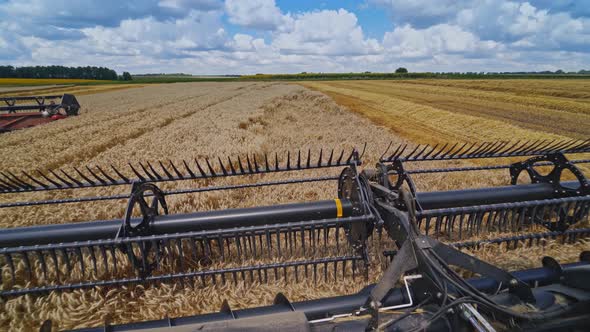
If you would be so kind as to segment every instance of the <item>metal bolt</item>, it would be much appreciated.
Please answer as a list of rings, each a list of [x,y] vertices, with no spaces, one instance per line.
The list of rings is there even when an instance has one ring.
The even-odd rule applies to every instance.
[[[518,285],[518,281],[516,279],[512,279],[509,281],[509,285],[513,287]]]
[[[436,298],[440,299],[441,297],[442,299],[443,294],[441,292],[437,292],[436,294]]]

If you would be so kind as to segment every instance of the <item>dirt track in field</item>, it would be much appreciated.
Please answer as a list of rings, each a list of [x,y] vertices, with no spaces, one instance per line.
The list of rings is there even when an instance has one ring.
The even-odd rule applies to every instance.
[[[7,157],[0,159],[0,169],[14,172],[61,168],[66,170],[87,165],[113,165],[126,169],[127,162],[167,160],[179,162],[196,158],[253,154],[294,153],[300,148],[317,152],[321,149],[362,147],[365,142],[369,143],[363,161],[371,167],[389,142],[399,143],[404,140],[388,125],[377,125],[372,120],[342,107],[326,96],[294,84],[274,83],[228,83],[189,83],[158,85],[79,96],[83,109],[80,116],[29,129],[0,136],[0,155]],[[52,319],[61,328],[98,326],[107,321],[114,323],[182,316],[219,310],[223,300],[227,299],[234,309],[269,304],[279,291],[293,301],[358,291],[366,283],[352,280],[340,283],[312,283],[233,285],[199,288],[181,288],[179,284],[106,290],[77,291],[39,296],[25,296],[0,302],[0,329],[27,330],[37,328],[44,319]],[[174,213],[287,202],[335,198],[336,186],[332,183],[225,192],[171,196],[168,203]],[[119,218],[124,214],[125,200],[22,208],[0,209],[0,227],[13,227],[100,219]],[[440,176],[425,178],[421,185],[425,189],[441,189],[488,184],[504,184],[507,180],[503,174],[484,172],[485,181],[481,180],[482,174],[468,174],[442,181]],[[509,262],[487,249],[477,252],[480,256],[509,268],[520,268],[539,265],[541,256],[556,246],[550,244],[547,248],[521,249],[508,253],[513,259]],[[60,198],[82,194],[89,196],[128,192],[129,188],[98,188],[74,192],[48,192],[2,196],[2,202]],[[163,189],[180,188],[198,185],[241,183],[241,179],[222,180],[162,185]],[[589,248],[586,242],[561,249],[560,254],[564,260],[574,259],[581,247]],[[272,174],[263,176],[265,181],[302,177],[295,174]],[[9,271],[5,268],[2,272],[3,287],[8,287]],[[377,278],[381,270],[379,266],[370,275],[370,280]],[[320,171],[310,171],[306,175],[327,175]]]

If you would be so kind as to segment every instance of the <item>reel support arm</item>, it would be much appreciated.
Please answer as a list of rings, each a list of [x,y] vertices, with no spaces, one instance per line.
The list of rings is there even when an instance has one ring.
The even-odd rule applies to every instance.
[[[137,162],[126,171],[111,165],[94,166],[72,172],[53,170],[35,173],[0,171],[0,195],[52,190],[58,193],[82,188],[131,186],[131,193],[92,197],[56,197],[52,200],[0,204],[0,208],[22,208],[26,206],[128,199],[124,218],[0,230],[0,266],[8,277],[0,291],[2,297],[104,287],[165,282],[191,283],[196,287],[243,283],[300,282],[302,278],[338,282],[339,278],[367,278],[374,264],[390,262],[378,283],[356,294],[293,304],[280,294],[272,306],[234,311],[224,304],[222,311],[189,319],[193,323],[232,320],[254,317],[262,324],[269,314],[304,311],[307,323],[300,314],[296,325],[308,323],[313,332],[332,327],[347,326],[356,329],[396,329],[410,331],[430,326],[437,331],[458,330],[471,327],[491,331],[487,319],[510,328],[524,326],[528,328],[559,320],[559,326],[576,326],[580,323],[566,320],[589,318],[575,310],[590,307],[590,290],[582,282],[589,276],[588,253],[578,263],[561,265],[554,260],[543,259],[544,268],[510,273],[463,252],[459,248],[508,243],[507,250],[522,244],[530,245],[554,238],[569,244],[590,236],[590,228],[565,228],[588,219],[590,198],[587,179],[576,165],[590,160],[569,160],[565,154],[590,152],[590,141],[495,142],[414,147],[400,146],[374,167],[359,170],[362,155],[354,148],[351,152],[320,149],[317,157],[302,149],[282,157],[255,154],[233,157],[176,162]],[[287,186],[337,180],[335,200],[294,200],[290,203],[172,214],[166,196]],[[426,192],[418,191],[412,174],[509,169],[513,184],[497,187]],[[407,165],[412,162],[505,157],[533,157],[513,165],[428,169],[416,169]],[[161,191],[156,183],[223,178],[222,184]],[[278,174],[335,169],[330,175],[261,181],[265,174]],[[487,232],[528,231],[532,233],[482,240],[472,237]],[[371,242],[381,241],[385,229],[387,245],[381,261]],[[520,185],[515,179],[526,171],[532,183]],[[457,268],[481,277],[467,281],[457,272]],[[537,172],[538,165],[554,167],[545,177]],[[225,181],[239,176],[251,180],[229,185]],[[532,234],[535,225],[543,225],[551,231]],[[562,174],[567,171],[574,173],[575,181],[566,182]],[[514,303],[537,311],[514,311]],[[556,302],[554,294],[565,294],[566,302]],[[395,288],[402,277],[406,288]],[[46,101],[39,98],[37,108]]]

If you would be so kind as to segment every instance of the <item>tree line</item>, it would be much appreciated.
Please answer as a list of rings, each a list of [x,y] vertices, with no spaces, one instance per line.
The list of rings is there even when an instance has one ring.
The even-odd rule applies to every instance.
[[[131,80],[132,78],[128,72],[124,72],[121,76],[117,75],[116,71],[105,67],[97,67],[93,66],[79,67],[51,66],[27,66],[23,67],[5,66],[0,66],[0,78],[48,78],[71,79],[111,80]]]

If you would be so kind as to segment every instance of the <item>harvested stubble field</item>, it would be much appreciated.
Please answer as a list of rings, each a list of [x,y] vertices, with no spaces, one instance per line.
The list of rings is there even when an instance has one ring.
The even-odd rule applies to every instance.
[[[458,80],[422,83],[360,82],[313,82],[305,85],[327,92],[336,102],[325,95],[294,84],[274,83],[188,83],[151,86],[79,96],[83,108],[80,116],[0,136],[0,169],[12,171],[77,167],[87,165],[112,165],[124,167],[128,162],[188,159],[233,155],[294,152],[299,148],[308,149],[361,147],[364,142],[368,143],[364,160],[370,168],[389,143],[496,139],[588,137],[589,109],[588,82],[584,82],[586,94],[573,86],[561,89],[552,87],[553,81],[531,83],[526,102],[487,94],[505,94],[506,85],[472,81],[483,88],[465,89]],[[218,310],[226,298],[233,309],[268,304],[281,291],[292,301],[356,292],[380,275],[382,262],[375,261],[368,280],[363,278],[338,282],[310,282],[213,286],[182,287],[178,282],[156,286],[133,286],[113,290],[97,289],[0,300],[0,328],[7,330],[31,330],[47,319],[54,320],[60,329],[101,325],[106,321],[114,323],[188,315]],[[223,193],[204,193],[169,197],[168,203],[174,213],[287,202],[335,198],[336,184],[326,183],[241,190]],[[0,227],[13,227],[122,217],[126,201],[106,202],[0,209]],[[579,251],[590,246],[587,242],[564,246],[551,242],[546,247],[522,248],[498,255],[497,247],[483,248],[473,253],[507,269],[519,269],[539,265],[541,257],[549,252],[563,262],[576,260]],[[419,183],[421,189],[431,190],[507,183],[507,176],[501,172],[486,171],[463,174],[459,177],[423,176]],[[510,114],[499,115],[500,110],[531,112],[537,106],[545,120],[532,127]],[[3,202],[67,197],[72,193],[42,192],[1,197]],[[459,104],[463,97],[467,104],[494,105],[495,112],[476,114],[467,110],[449,111]],[[179,183],[175,188],[216,184],[243,183],[248,179],[220,179]],[[126,192],[129,188],[97,188],[84,191],[89,196]],[[444,98],[455,96],[454,106],[441,100],[441,108],[433,107],[435,101],[422,98],[430,95]],[[559,130],[548,124],[555,115],[569,122]],[[571,99],[561,111],[557,111],[556,98]],[[265,180],[299,176],[295,174],[264,175]],[[8,280],[9,270],[2,270],[2,282]],[[328,175],[319,171],[309,171],[308,175]],[[163,189],[173,189],[173,184],[162,184]],[[384,249],[375,245],[371,248],[374,253]],[[562,93],[553,100],[545,95]],[[576,127],[578,131],[567,132],[568,126]],[[440,90],[459,91],[454,94]],[[543,98],[551,100],[540,104]]]

